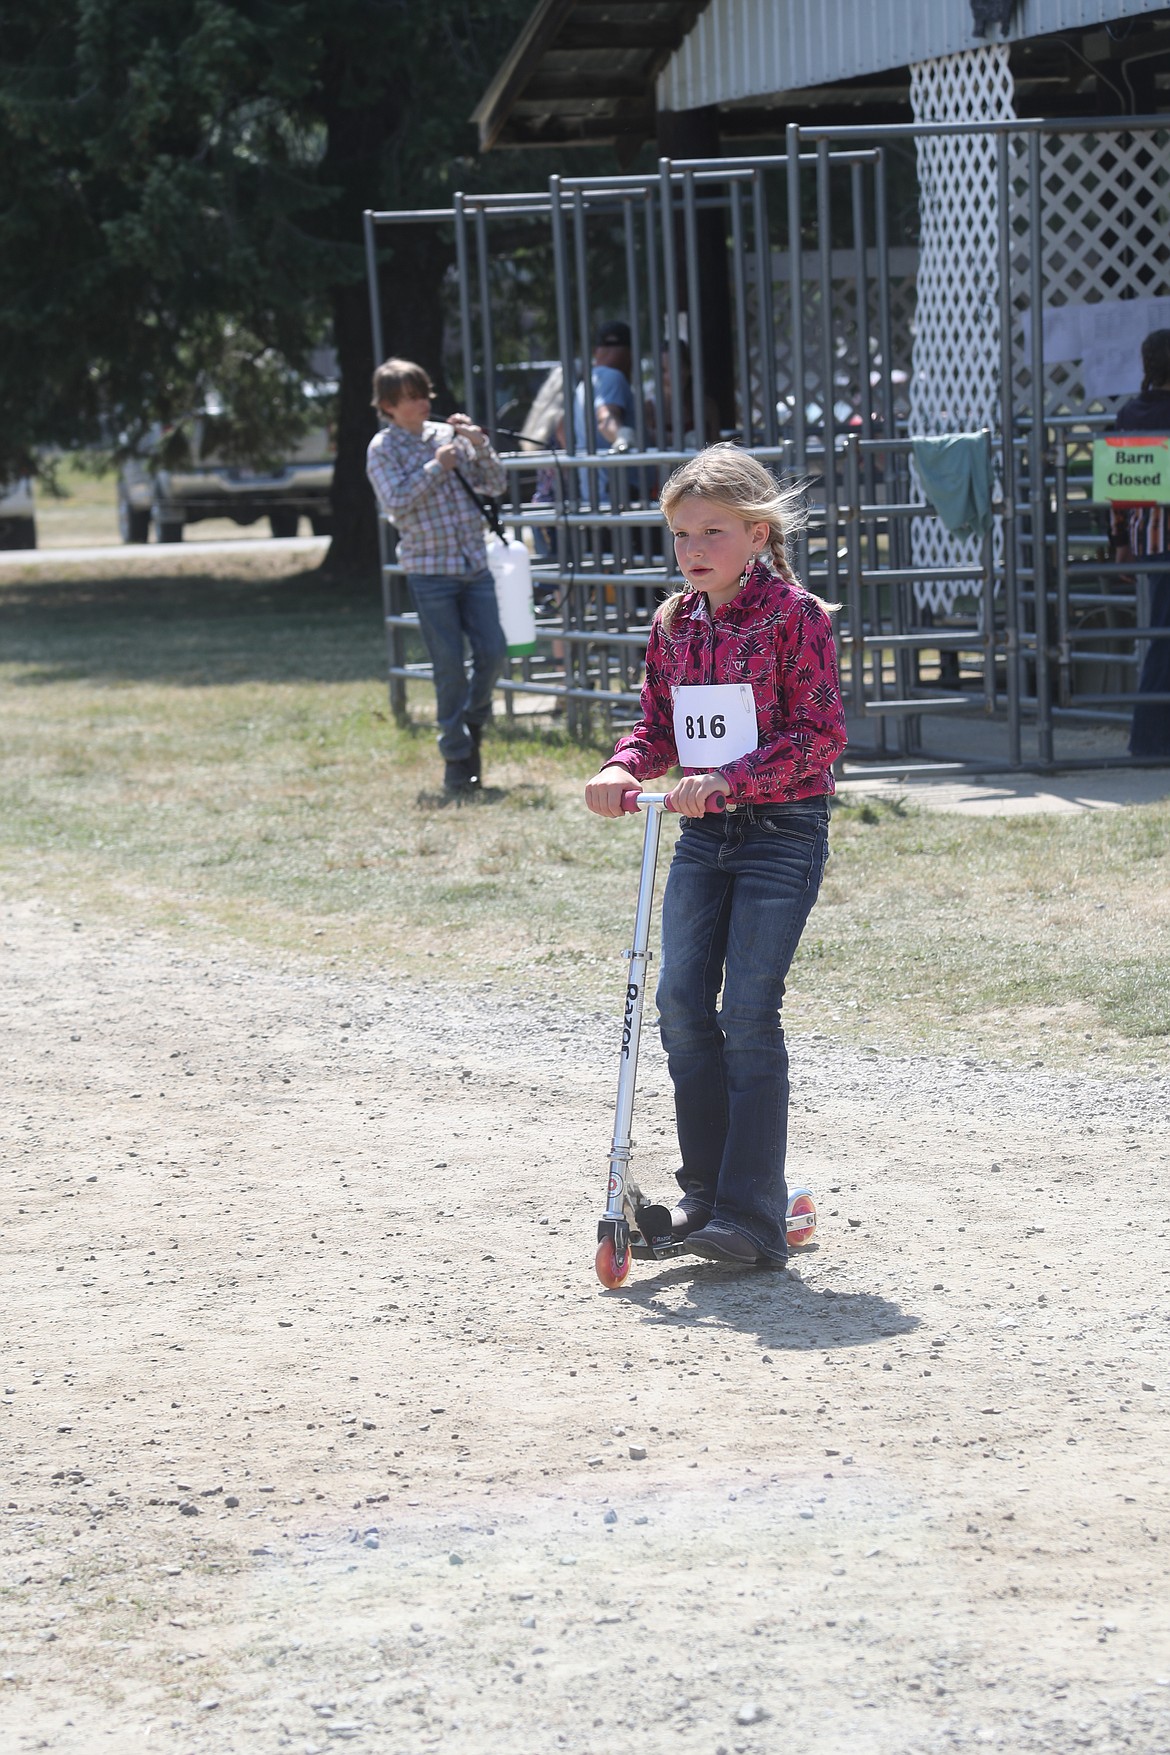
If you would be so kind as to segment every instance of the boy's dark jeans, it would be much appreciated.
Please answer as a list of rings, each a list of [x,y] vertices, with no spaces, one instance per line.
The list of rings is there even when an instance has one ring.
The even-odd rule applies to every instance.
[[[440,752],[446,762],[464,761],[473,753],[467,727],[481,727],[490,719],[493,688],[507,659],[506,641],[499,619],[494,581],[487,569],[459,576],[407,575],[407,583],[419,617],[420,628],[432,665],[436,694]],[[464,665],[464,639],[472,652],[470,679]]]

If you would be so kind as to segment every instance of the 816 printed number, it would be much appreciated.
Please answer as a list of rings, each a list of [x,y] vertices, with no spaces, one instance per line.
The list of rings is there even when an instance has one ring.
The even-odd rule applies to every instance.
[[[721,714],[711,715],[709,724],[705,722],[705,717],[701,715],[697,716],[687,715],[684,723],[687,739],[704,739],[709,736],[715,739],[721,738],[726,735],[725,717]]]

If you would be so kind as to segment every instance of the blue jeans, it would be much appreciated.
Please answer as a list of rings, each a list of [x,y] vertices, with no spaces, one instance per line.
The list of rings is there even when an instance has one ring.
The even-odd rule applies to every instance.
[[[683,821],[666,885],[662,920],[662,966],[657,992],[661,1036],[673,1085],[682,1167],[676,1176],[689,1210],[702,1212],[747,1238],[764,1258],[779,1266],[787,1260],[785,1166],[789,1096],[788,1059],[780,1016],[787,972],[819,890],[828,853],[828,802],[818,798]]]
[[[466,760],[472,749],[469,728],[479,729],[490,719],[493,688],[506,662],[507,646],[499,618],[493,575],[487,570],[461,576],[407,575],[407,582],[432,666],[436,694],[440,752],[446,761]],[[471,672],[469,680],[464,663],[464,639],[471,651]]]
[[[1138,683],[1139,694],[1170,693],[1170,572],[1148,574],[1147,581],[1150,609],[1150,627],[1167,629],[1166,637],[1151,640],[1142,667]],[[1137,757],[1170,757],[1170,703],[1144,702],[1139,700],[1134,707],[1129,745],[1130,753]]]

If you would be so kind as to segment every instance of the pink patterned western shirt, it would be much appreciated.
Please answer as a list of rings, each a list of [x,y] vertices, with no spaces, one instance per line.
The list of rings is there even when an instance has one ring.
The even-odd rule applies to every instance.
[[[711,613],[704,593],[684,591],[668,629],[657,616],[649,634],[640,721],[616,746],[613,759],[642,783],[663,774],[678,761],[672,715],[674,687],[687,684],[750,683],[753,693],[759,737],[756,750],[719,766],[737,803],[787,803],[834,792],[832,765],[847,744],[833,633],[828,614],[804,588],[758,562],[734,600]]]

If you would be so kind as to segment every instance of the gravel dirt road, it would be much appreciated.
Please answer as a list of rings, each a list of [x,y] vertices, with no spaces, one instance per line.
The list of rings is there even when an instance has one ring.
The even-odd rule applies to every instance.
[[[794,1040],[793,1172],[819,1199],[819,1245],[784,1276],[735,1274],[698,1261],[636,1267],[627,1290],[605,1294],[591,1274],[616,1071],[616,1020],[499,988],[355,980],[321,965],[250,964],[13,903],[0,910],[4,1044],[0,1741],[10,1750],[329,1751],[608,1755],[733,1755],[1170,1749],[1167,1078],[1133,1079],[1101,1052],[1078,1075],[851,1050],[816,1035]],[[636,1124],[638,1173],[649,1188],[669,1189],[672,1132],[664,1067],[649,1045]]]

